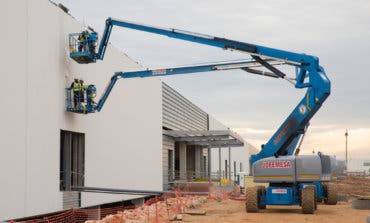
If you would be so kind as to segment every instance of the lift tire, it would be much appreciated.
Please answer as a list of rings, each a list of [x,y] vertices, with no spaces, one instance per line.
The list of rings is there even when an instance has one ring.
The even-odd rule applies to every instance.
[[[326,202],[327,198],[326,200],[327,196],[327,184],[324,184],[322,185],[323,189],[323,195],[324,193],[323,200],[324,204],[326,204],[327,200]]]
[[[324,194],[326,195],[324,199],[324,203],[328,205],[336,205],[338,201],[338,194],[336,186],[333,184],[328,184],[324,186]]]
[[[250,213],[254,213],[258,212],[258,187],[247,187],[246,190],[246,212]]]
[[[266,193],[266,191],[265,186],[257,186],[258,196],[258,208],[261,209],[266,209],[266,205],[262,205],[260,204],[261,200],[260,199],[261,195],[265,195]]]
[[[307,186],[303,188],[301,192],[301,197],[302,213],[305,214],[313,214],[315,210],[315,199],[316,201],[315,192],[315,187],[313,186]]]
[[[315,193],[314,194],[315,199],[314,200],[314,205],[316,211],[317,209],[318,202],[316,198],[317,198],[317,189],[315,185],[314,189]]]

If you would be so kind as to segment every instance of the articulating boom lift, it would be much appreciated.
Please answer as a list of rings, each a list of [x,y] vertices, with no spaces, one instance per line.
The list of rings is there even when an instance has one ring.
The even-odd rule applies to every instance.
[[[250,157],[251,168],[255,182],[270,183],[268,188],[261,187],[247,188],[246,211],[255,212],[267,205],[301,205],[304,213],[313,213],[316,208],[316,201],[324,200],[328,204],[335,204],[337,201],[335,189],[329,184],[324,186],[323,182],[330,180],[335,161],[331,157],[323,155],[298,156],[300,145],[310,120],[330,94],[330,82],[323,69],[319,64],[319,59],[314,56],[286,51],[207,35],[174,29],[168,29],[108,18],[106,22],[106,26],[97,53],[89,47],[83,52],[76,50],[80,42],[76,42],[76,36],[81,34],[70,34],[70,57],[79,63],[92,63],[103,59],[113,26],[123,27],[152,33],[220,48],[239,51],[250,55],[252,59],[238,62],[233,61],[221,63],[215,63],[203,65],[129,72],[116,72],[111,79],[109,84],[98,103],[92,105],[86,109],[85,114],[101,110],[118,78],[126,78],[164,76],[200,72],[236,69],[241,69],[247,72],[277,78],[282,78],[290,82],[297,88],[307,88],[306,94],[268,142],[264,145],[259,153]],[[296,68],[295,78],[290,78],[275,66],[277,65],[288,65]],[[96,32],[93,39],[85,38],[88,44],[96,44]],[[256,70],[250,67],[263,67],[269,71]],[[75,110],[66,108],[69,112],[80,112]]]

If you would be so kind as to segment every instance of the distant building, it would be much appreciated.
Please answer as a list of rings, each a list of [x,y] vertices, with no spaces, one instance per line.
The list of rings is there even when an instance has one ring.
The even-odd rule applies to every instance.
[[[366,171],[366,173],[369,173],[370,167],[370,162],[369,160],[353,159],[349,159],[348,162],[348,170],[351,171]]]

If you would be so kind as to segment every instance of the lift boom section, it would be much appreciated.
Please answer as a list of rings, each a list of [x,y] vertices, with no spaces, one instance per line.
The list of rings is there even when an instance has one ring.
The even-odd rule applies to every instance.
[[[251,156],[251,164],[266,157],[292,155],[294,152],[297,144],[307,128],[310,120],[319,109],[330,93],[330,82],[324,70],[319,64],[319,60],[317,57],[301,53],[297,53],[228,39],[180,30],[163,28],[109,18],[106,21],[105,29],[100,42],[98,52],[91,55],[92,60],[86,63],[94,62],[98,59],[103,60],[112,30],[113,26],[117,26],[166,36],[173,38],[197,43],[225,49],[238,51],[249,54],[253,59],[250,63],[256,63],[270,71],[268,76],[286,79],[293,84],[297,88],[307,88],[306,92],[303,98],[266,144],[264,145],[259,153]],[[116,72],[112,78],[102,97],[95,108],[96,111],[100,111],[109,95],[118,78],[126,78],[145,77],[174,75],[188,73],[211,71],[218,70],[222,64],[213,64],[208,66],[202,66],[162,69],[133,72]],[[285,73],[275,67],[281,64],[289,65],[296,68],[295,78],[288,78]],[[259,74],[265,73],[263,71],[251,69],[248,64],[243,66],[239,64],[235,69],[242,69],[249,72]],[[236,65],[231,62],[226,65]],[[71,58],[75,59],[72,54]]]

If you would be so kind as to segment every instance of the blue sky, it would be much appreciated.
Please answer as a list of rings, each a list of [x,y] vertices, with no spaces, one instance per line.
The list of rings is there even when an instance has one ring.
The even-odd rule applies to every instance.
[[[72,15],[82,22],[93,27],[101,34],[104,27],[104,22],[107,17],[112,17],[165,27],[175,28],[208,34],[271,47],[305,53],[317,56],[332,82],[332,93],[321,109],[313,119],[302,147],[302,153],[309,153],[314,149],[344,157],[344,129],[349,129],[350,159],[370,159],[370,94],[368,86],[370,82],[370,73],[368,67],[370,63],[370,1],[365,0],[351,1],[318,0],[308,1],[278,1],[244,0],[226,1],[208,0],[198,1],[194,0],[182,1],[165,0],[161,1],[107,0],[103,1],[93,0],[56,0],[69,8]],[[246,140],[257,146],[266,142],[303,96],[304,91],[296,89],[285,81],[254,76],[241,71],[229,71],[161,78],[207,112],[242,135]],[[144,66],[154,68],[198,63],[211,61],[228,60],[245,58],[244,54],[232,52],[130,30],[115,28],[111,37],[111,43]]]

